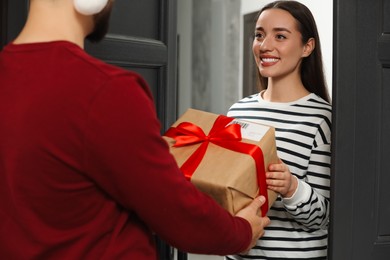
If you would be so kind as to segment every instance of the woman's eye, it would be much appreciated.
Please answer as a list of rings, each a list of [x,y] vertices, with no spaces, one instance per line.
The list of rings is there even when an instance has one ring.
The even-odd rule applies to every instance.
[[[263,38],[263,34],[261,33],[255,33],[255,38],[258,39]]]
[[[276,38],[280,40],[286,39],[287,38],[283,35],[279,34],[275,36],[277,37]]]

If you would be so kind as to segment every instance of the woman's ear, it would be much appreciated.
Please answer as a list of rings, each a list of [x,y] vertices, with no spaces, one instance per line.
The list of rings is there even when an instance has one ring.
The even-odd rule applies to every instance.
[[[310,55],[313,51],[315,48],[315,40],[314,38],[310,38],[306,43],[304,46],[302,57],[306,57],[310,56]]]

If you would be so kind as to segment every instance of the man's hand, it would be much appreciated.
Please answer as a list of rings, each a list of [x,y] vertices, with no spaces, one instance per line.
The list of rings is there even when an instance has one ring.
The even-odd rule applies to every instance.
[[[264,233],[264,227],[268,225],[270,221],[268,217],[261,217],[261,213],[260,208],[265,202],[266,201],[264,196],[260,196],[256,198],[248,205],[248,206],[239,211],[236,215],[245,219],[250,223],[252,230],[252,240],[250,245],[245,252],[249,251],[251,248],[255,246],[257,241]]]

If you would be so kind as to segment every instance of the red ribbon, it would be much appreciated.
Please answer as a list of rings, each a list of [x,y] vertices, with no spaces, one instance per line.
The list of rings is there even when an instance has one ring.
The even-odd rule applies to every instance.
[[[174,138],[177,142],[172,146],[177,147],[192,145],[199,143],[201,144],[193,154],[186,160],[181,167],[181,170],[189,181],[202,160],[206,152],[208,145],[210,142],[227,149],[250,155],[254,159],[256,164],[257,178],[260,194],[266,198],[266,203],[261,207],[262,215],[265,216],[268,210],[268,200],[267,187],[265,177],[264,157],[261,148],[255,145],[241,142],[241,128],[239,124],[233,124],[227,125],[234,119],[221,115],[220,115],[213,124],[213,126],[208,135],[205,134],[201,128],[194,124],[187,122],[182,122],[176,127],[171,127],[164,135],[168,137]]]

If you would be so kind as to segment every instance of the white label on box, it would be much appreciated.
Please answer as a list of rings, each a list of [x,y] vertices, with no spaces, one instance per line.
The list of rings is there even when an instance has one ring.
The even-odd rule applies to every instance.
[[[241,134],[242,138],[255,141],[260,141],[264,136],[270,128],[270,127],[263,125],[258,124],[247,121],[237,120],[239,119],[235,119],[228,125],[233,124],[239,124],[241,127]]]

